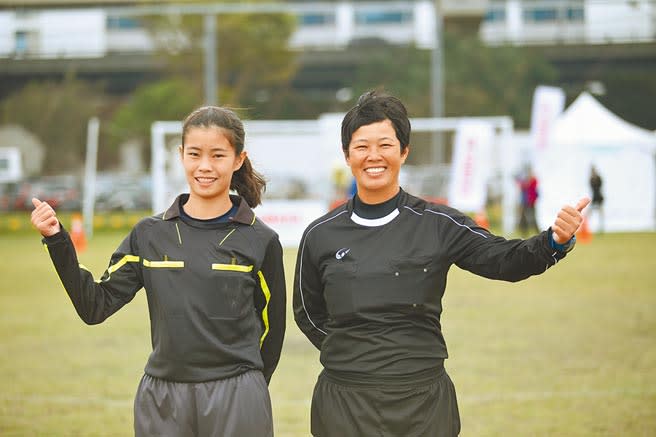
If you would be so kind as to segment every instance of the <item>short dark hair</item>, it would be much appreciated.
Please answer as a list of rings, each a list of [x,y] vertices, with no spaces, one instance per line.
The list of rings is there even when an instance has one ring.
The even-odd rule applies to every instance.
[[[386,120],[390,120],[396,133],[397,138],[400,142],[401,146],[401,153],[409,145],[410,141],[411,126],[405,106],[399,99],[383,92],[373,90],[365,93],[360,96],[355,106],[349,110],[342,121],[341,132],[342,148],[345,154],[348,154],[348,149],[353,133],[358,129],[363,126]]]

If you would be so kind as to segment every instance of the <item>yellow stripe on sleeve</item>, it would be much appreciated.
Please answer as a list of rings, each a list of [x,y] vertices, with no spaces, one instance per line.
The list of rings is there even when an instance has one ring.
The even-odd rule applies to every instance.
[[[111,274],[118,270],[126,264],[129,263],[139,262],[139,257],[134,255],[128,255],[123,256],[117,263],[112,265],[106,270],[107,274],[107,278],[103,280],[95,280],[96,283],[105,282],[109,281]],[[90,270],[83,265],[79,263],[79,267],[91,273]]]
[[[108,273],[110,274],[114,272],[120,268],[124,265],[129,262],[139,262],[139,258],[138,256],[130,255],[125,255],[124,257],[115,264],[109,267],[108,269]]]
[[[270,290],[262,272],[263,271],[258,271],[258,276],[260,280],[260,284],[265,296],[265,305],[262,312],[262,318],[264,325],[264,331],[261,337],[260,342],[260,347],[261,347],[269,331],[268,306],[271,296]]]

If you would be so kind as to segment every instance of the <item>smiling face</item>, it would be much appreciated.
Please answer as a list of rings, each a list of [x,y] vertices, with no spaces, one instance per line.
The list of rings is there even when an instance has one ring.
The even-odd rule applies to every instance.
[[[192,205],[197,205],[208,202],[221,204],[225,203],[230,204],[229,191],[233,173],[240,168],[244,160],[245,152],[237,154],[228,137],[224,134],[224,130],[215,126],[206,127],[200,126],[189,128],[184,137],[184,143],[180,148],[181,159],[190,191],[190,197],[188,203]]]
[[[346,161],[356,180],[358,196],[363,202],[370,204],[382,203],[396,195],[399,190],[399,172],[409,153],[409,147],[405,147],[401,152],[401,145],[391,121],[388,119],[359,127],[352,135],[346,156]]]

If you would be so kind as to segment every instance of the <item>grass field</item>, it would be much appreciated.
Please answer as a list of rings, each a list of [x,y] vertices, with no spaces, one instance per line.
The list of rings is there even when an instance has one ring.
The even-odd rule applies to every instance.
[[[648,234],[612,234],[597,236],[589,245],[579,245],[568,259],[542,276],[517,284],[488,281],[453,268],[444,302],[443,326],[451,357],[445,364],[457,388],[464,436],[656,436],[656,233]],[[0,234],[0,436],[128,436],[132,434],[132,402],[150,347],[148,318],[144,293],[103,324],[89,328],[79,320],[37,238],[36,234]],[[318,354],[295,326],[289,309],[288,327],[281,362],[271,384],[276,436],[309,436],[309,412],[311,392],[319,370]],[[99,277],[124,233],[98,233],[80,260]],[[288,285],[292,282],[295,250],[285,251]]]

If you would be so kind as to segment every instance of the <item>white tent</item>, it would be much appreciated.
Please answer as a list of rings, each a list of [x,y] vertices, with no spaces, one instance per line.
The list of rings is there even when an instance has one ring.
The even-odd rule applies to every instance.
[[[604,231],[656,231],[656,136],[649,131],[632,125],[613,114],[587,93],[582,93],[556,121],[550,134],[550,139],[547,147],[535,154],[535,172],[539,181],[539,198],[537,206],[537,219],[543,229],[552,223],[558,210],[565,203],[573,204],[582,196],[591,196],[589,181],[591,166],[595,166],[603,181],[602,190],[604,197]],[[595,214],[589,217],[592,230],[598,229],[599,217]]]

